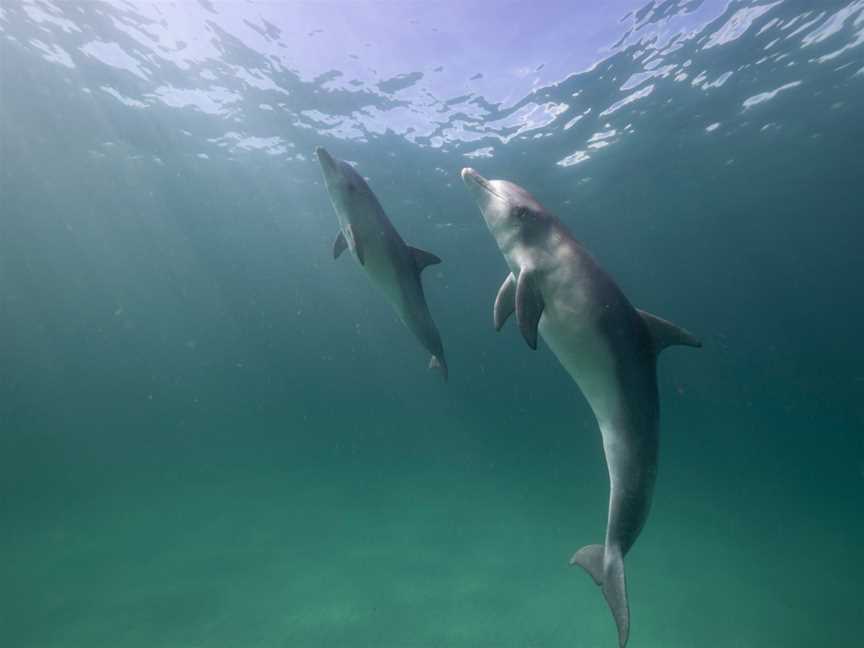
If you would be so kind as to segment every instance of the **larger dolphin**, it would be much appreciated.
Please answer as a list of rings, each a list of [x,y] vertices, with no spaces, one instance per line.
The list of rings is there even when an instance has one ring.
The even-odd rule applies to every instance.
[[[432,356],[428,366],[441,369],[445,382],[449,376],[440,335],[428,309],[420,277],[421,272],[426,266],[440,263],[441,259],[426,251],[406,245],[388,218],[375,195],[364,180],[350,164],[332,157],[324,148],[318,147],[315,152],[321,167],[326,187],[340,226],[333,248],[334,258],[338,258],[346,248],[350,249],[374,284],[380,289],[396,311],[399,317]]]
[[[497,331],[514,311],[520,331],[531,348],[536,349],[538,332],[583,392],[600,426],[610,481],[610,495],[605,543],[584,546],[572,556],[570,563],[581,565],[601,588],[617,625],[620,647],[625,647],[629,634],[629,614],[623,558],[637,538],[648,516],[657,472],[659,412],[656,366],[657,354],[668,345],[702,346],[692,334],[666,321],[633,307],[612,279],[560,222],[521,187],[503,180],[487,180],[468,167],[461,173],[511,271],[500,288],[494,304],[494,323]]]

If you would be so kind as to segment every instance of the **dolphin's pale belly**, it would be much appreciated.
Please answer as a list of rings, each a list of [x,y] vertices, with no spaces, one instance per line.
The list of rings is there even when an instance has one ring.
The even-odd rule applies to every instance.
[[[550,271],[544,272],[540,288],[546,304],[538,326],[539,333],[565,369],[579,386],[589,403],[602,429],[605,423],[614,418],[614,413],[620,406],[619,388],[615,368],[615,358],[606,339],[593,323],[597,320],[598,307],[591,282],[585,278],[589,274],[581,260],[574,256],[568,256],[565,250],[554,253],[557,260],[564,260]],[[516,245],[504,255],[514,275],[518,276],[520,269],[534,261],[531,251]]]
[[[602,429],[607,421],[614,419],[614,411],[620,407],[619,388],[615,373],[615,360],[604,339],[589,327],[579,328],[572,319],[562,318],[553,305],[548,305],[539,323],[540,334],[565,369],[581,389],[593,411]]]
[[[609,537],[626,552],[635,540],[648,514],[656,472],[657,444],[657,400],[652,366],[644,366],[644,361],[632,351],[637,346],[620,339],[613,341],[595,323],[592,311],[596,306],[577,298],[566,300],[559,292],[558,299],[548,299],[539,327],[542,337],[584,394],[597,420],[601,433],[610,479]],[[621,313],[622,320],[627,321],[625,314]],[[630,308],[625,303],[620,308]]]

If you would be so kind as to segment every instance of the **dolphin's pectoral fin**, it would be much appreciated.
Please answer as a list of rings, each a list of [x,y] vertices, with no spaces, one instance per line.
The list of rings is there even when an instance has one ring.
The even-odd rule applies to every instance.
[[[604,545],[595,544],[582,547],[570,558],[570,565],[579,565],[589,574],[597,585],[602,585],[603,579],[603,565],[605,548]]]
[[[624,571],[623,557],[619,548],[611,546],[607,549],[604,545],[595,544],[582,547],[570,558],[570,565],[580,565],[601,588],[604,596],[615,620],[618,631],[620,648],[624,648],[627,642],[629,634],[629,612]]]
[[[536,350],[537,346],[538,328],[540,318],[544,308],[544,303],[542,295],[533,285],[532,275],[531,271],[521,270],[516,284],[515,299],[515,310],[519,328],[529,347]]]
[[[413,256],[418,273],[422,271],[427,266],[441,263],[441,259],[435,255],[421,249],[409,246],[409,249]]]
[[[344,252],[348,245],[344,235],[341,229],[335,240],[333,246],[333,258],[338,259],[340,255]]]
[[[496,331],[500,331],[506,321],[515,309],[516,281],[514,276],[511,272],[500,287],[495,300],[493,314],[494,327]]]
[[[640,309],[636,309],[646,325],[650,333],[653,343],[655,352],[659,354],[664,348],[675,345],[681,345],[695,347],[702,347],[701,341],[688,331],[668,321]]]

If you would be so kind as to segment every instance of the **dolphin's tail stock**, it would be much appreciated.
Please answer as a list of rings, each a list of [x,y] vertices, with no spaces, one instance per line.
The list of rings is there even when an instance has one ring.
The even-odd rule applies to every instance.
[[[629,634],[629,611],[627,597],[623,558],[620,548],[595,544],[583,547],[574,554],[570,561],[570,565],[578,565],[585,569],[602,591],[616,623],[618,631],[620,648],[624,648],[627,642]]]
[[[445,382],[447,382],[448,378],[448,367],[442,353],[442,356],[432,355],[428,367],[430,369],[437,369],[440,371]]]

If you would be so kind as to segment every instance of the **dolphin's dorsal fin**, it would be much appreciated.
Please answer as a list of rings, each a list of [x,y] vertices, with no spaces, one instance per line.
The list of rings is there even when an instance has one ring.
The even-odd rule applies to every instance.
[[[537,346],[538,330],[539,321],[545,305],[542,294],[533,286],[532,273],[528,270],[522,269],[516,282],[515,301],[515,311],[520,331],[531,349],[536,350]]]
[[[408,246],[413,256],[418,273],[422,271],[427,266],[441,263],[441,259],[435,255],[427,251],[414,247]]]
[[[348,245],[344,235],[341,229],[334,242],[333,247],[333,258],[338,259],[340,255],[344,252]]]
[[[495,300],[493,312],[493,319],[496,332],[500,330],[506,321],[515,309],[516,281],[514,275],[510,273],[500,287]]]
[[[702,347],[701,341],[688,331],[668,321],[640,309],[636,309],[646,325],[651,336],[655,352],[659,354],[664,348],[675,345],[679,345],[695,347]]]

